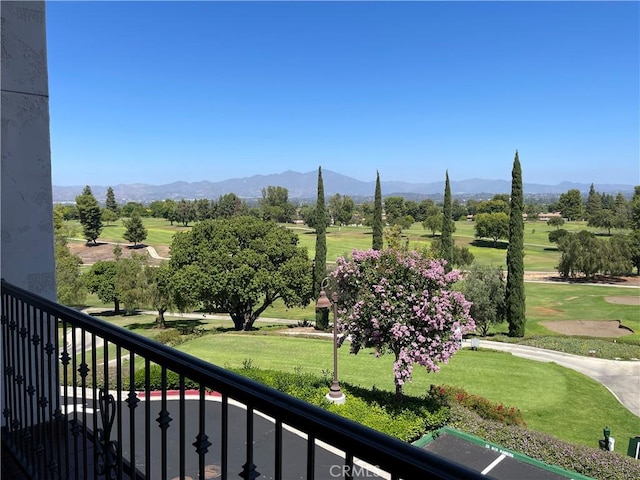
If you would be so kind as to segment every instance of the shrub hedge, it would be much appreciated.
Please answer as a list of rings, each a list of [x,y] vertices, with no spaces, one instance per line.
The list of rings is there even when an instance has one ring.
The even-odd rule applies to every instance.
[[[452,405],[450,412],[449,426],[512,450],[520,452],[532,458],[600,480],[619,480],[640,479],[640,462],[616,452],[603,451],[562,441],[550,435],[534,431],[515,425],[508,425],[489,419],[483,419],[480,415],[461,405]]]
[[[617,480],[640,479],[640,462],[615,452],[607,452],[562,441],[549,435],[526,429],[524,419],[519,409],[494,403],[456,387],[432,385],[430,390],[424,398],[404,396],[400,402],[392,392],[364,388],[341,382],[341,387],[348,399],[345,404],[339,405],[328,402],[325,397],[329,384],[329,379],[305,373],[292,373],[254,368],[248,360],[242,368],[233,370],[239,374],[401,440],[411,442],[446,425],[479,437],[544,462],[597,479]],[[149,373],[151,389],[161,389],[161,368],[153,364]],[[179,376],[167,370],[166,389],[179,389]],[[144,389],[145,375],[143,370],[136,372],[135,381],[136,389]],[[197,384],[189,380],[185,380],[186,389],[198,388]]]

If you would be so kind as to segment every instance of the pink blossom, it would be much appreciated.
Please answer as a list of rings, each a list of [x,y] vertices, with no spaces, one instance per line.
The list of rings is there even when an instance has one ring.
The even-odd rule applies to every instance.
[[[439,363],[447,363],[450,357],[460,348],[462,336],[476,328],[469,314],[470,304],[461,293],[451,291],[450,287],[459,277],[457,273],[445,273],[443,261],[427,259],[417,252],[403,252],[387,249],[382,251],[366,250],[353,250],[350,260],[341,256],[336,262],[337,268],[332,274],[336,280],[340,294],[340,301],[338,325],[341,331],[351,337],[353,354],[363,348],[378,347],[376,355],[386,350],[395,352],[394,373],[395,383],[398,388],[411,379],[414,363],[424,367],[431,373],[439,370]]]

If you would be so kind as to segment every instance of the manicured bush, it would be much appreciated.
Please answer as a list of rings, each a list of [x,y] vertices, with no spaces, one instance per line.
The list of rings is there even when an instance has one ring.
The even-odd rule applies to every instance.
[[[154,340],[160,343],[170,346],[174,346],[179,344],[183,342],[182,336],[178,330],[172,329],[168,329],[160,332],[153,337]]]
[[[458,387],[431,385],[429,393],[429,397],[436,401],[448,406],[461,405],[476,413],[485,419],[489,419],[497,421],[507,425],[514,425],[527,426],[522,413],[518,408],[505,406],[501,404],[496,404],[481,396],[468,394],[464,389]]]
[[[452,405],[450,415],[449,426],[512,450],[520,452],[532,458],[600,480],[624,480],[640,478],[640,462],[631,458],[615,452],[609,452],[561,441],[553,436],[537,432],[515,425],[506,425],[497,421],[483,419],[480,415],[461,405]]]
[[[150,390],[162,390],[162,370],[160,366],[156,365],[151,365],[149,369],[149,386]],[[180,388],[180,378],[178,374],[167,369],[166,376],[166,390],[175,390]],[[145,369],[141,369],[135,372],[135,386],[136,390],[145,390]],[[199,389],[199,384],[196,382],[189,379],[185,378],[185,389]]]
[[[405,396],[400,403],[393,393],[375,389],[371,390],[365,389],[345,383],[341,383],[341,388],[348,400],[345,404],[339,405],[328,402],[325,397],[328,391],[329,379],[305,373],[291,373],[257,369],[248,364],[248,368],[238,369],[237,373],[269,386],[307,402],[404,441],[414,441],[426,433],[436,430],[444,425],[448,418],[448,408],[429,399]]]

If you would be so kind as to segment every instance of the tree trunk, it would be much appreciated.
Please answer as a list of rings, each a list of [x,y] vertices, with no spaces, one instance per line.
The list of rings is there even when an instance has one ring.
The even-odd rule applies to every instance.
[[[400,402],[402,401],[403,397],[403,388],[401,384],[399,384],[397,379],[398,378],[394,379],[396,400]],[[397,362],[399,358],[399,351],[394,351],[395,358],[395,362]]]
[[[402,385],[400,385],[396,383],[395,387],[396,389],[395,393],[396,397],[397,400],[401,402],[403,399],[403,390]]]
[[[253,329],[253,327],[254,323],[257,318],[257,316],[250,314],[252,313],[246,313],[244,317],[245,320],[244,325],[244,331],[249,331]]]
[[[118,298],[114,299],[114,310],[116,315],[118,315],[120,312],[120,303]]]
[[[158,309],[158,314],[156,318],[156,327],[160,329],[165,329],[166,327],[164,315],[166,309]]]
[[[239,331],[243,330],[244,318],[244,316],[240,314],[241,315],[231,313],[230,315],[232,320],[234,324],[235,331]]]

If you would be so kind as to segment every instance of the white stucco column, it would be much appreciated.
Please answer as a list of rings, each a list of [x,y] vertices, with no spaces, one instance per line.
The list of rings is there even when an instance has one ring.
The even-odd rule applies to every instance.
[[[52,208],[48,83],[45,14],[45,4],[41,1],[1,1],[0,5],[1,19],[1,194],[0,275],[7,281],[52,300],[56,300],[56,292]]]

